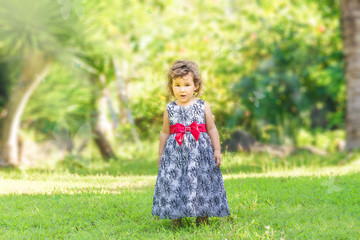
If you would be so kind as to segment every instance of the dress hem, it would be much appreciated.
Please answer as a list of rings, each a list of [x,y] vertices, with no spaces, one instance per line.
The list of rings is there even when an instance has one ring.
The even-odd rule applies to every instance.
[[[159,216],[160,219],[175,219],[189,217],[206,217],[204,216],[199,215],[187,216],[176,216],[172,218],[173,217],[161,217],[160,215],[156,214],[151,214],[154,216]],[[205,216],[209,217],[226,217],[231,215],[231,213],[229,214],[225,214],[221,215],[215,214],[209,214]]]

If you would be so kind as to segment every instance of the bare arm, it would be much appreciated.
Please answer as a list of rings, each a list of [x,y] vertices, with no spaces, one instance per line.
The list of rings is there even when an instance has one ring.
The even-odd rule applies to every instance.
[[[165,109],[163,116],[163,125],[162,129],[160,133],[160,137],[158,157],[158,167],[160,164],[160,162],[163,151],[167,140],[170,135],[170,130],[169,119],[167,109]]]
[[[216,160],[217,164],[216,166],[220,166],[221,164],[221,152],[219,134],[215,124],[212,112],[210,106],[205,101],[205,108],[206,128],[208,134],[209,134],[214,150],[214,159]]]

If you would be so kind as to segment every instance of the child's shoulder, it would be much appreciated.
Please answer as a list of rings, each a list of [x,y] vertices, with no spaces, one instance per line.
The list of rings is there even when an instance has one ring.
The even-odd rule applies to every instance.
[[[197,99],[198,101],[199,102],[203,104],[205,103],[205,100],[203,100],[199,98]]]
[[[173,105],[176,105],[175,101],[167,103],[166,107]]]

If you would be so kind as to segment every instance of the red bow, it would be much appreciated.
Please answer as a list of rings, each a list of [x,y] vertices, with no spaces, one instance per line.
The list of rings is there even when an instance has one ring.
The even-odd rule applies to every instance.
[[[205,124],[197,124],[197,122],[195,121],[189,126],[184,126],[183,124],[177,123],[173,125],[170,126],[170,134],[177,133],[175,137],[175,138],[181,147],[181,145],[186,131],[191,131],[191,132],[195,139],[197,141],[200,135],[200,132],[206,132],[206,129]]]

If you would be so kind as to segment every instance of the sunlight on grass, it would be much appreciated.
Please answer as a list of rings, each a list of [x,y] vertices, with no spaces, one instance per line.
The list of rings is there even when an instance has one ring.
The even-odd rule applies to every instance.
[[[91,193],[114,194],[121,194],[124,189],[141,189],[145,187],[154,187],[157,175],[131,175],[113,176],[105,174],[89,175],[81,176],[77,174],[67,172],[69,171],[53,173],[48,172],[40,173],[35,170],[28,171],[23,168],[19,174],[14,173],[9,175],[4,172],[0,172],[0,195],[13,194],[42,194],[65,193],[72,194],[93,192]],[[286,170],[286,168],[282,169],[272,170],[270,168],[262,173],[249,173],[245,172],[241,173],[228,174],[224,173],[223,167],[219,167],[223,173],[223,180],[241,178],[252,178],[273,177],[277,178],[284,177],[315,176],[337,176],[360,172],[360,159],[343,166],[326,166],[319,168],[312,168],[304,166],[296,167]]]
[[[272,171],[264,173],[250,173],[228,174],[223,174],[224,179],[238,178],[267,177],[287,177],[310,176],[318,176],[339,175],[337,176],[360,172],[360,161],[355,161],[350,164],[342,166],[332,166],[317,168],[309,168],[305,166],[300,167],[296,168],[296,167],[289,170],[282,170]]]
[[[105,194],[109,193],[114,194],[121,194],[124,189],[139,189],[154,184],[155,178],[154,176],[121,176],[117,177],[102,175],[104,176],[89,176],[67,175],[54,175],[56,176],[47,175],[47,180],[35,180],[36,177],[44,178],[40,176],[30,176],[26,174],[20,179],[8,179],[1,177],[0,180],[0,195],[13,194],[43,194],[64,193],[68,194],[83,193],[100,193]]]

